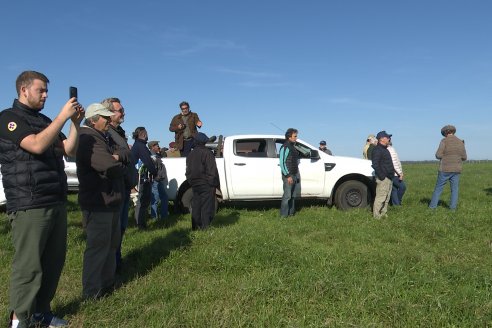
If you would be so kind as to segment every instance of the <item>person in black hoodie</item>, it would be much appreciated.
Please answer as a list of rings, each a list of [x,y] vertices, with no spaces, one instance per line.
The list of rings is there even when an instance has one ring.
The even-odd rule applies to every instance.
[[[129,150],[119,149],[116,153],[112,147],[113,142],[108,133],[111,112],[101,104],[95,103],[88,106],[86,113],[86,125],[81,128],[79,146],[76,157],[77,169],[77,174],[79,181],[79,191],[78,198],[83,217],[83,225],[87,236],[83,262],[82,282],[84,298],[98,298],[111,291],[114,285],[114,279],[116,267],[116,253],[120,240],[120,213],[123,202],[125,166],[130,161],[130,154]]]
[[[212,151],[205,146],[209,139],[205,134],[200,132],[194,136],[195,145],[186,159],[186,177],[192,188],[193,193],[192,204],[192,230],[205,229],[209,226],[215,215],[216,210],[215,203],[215,194],[216,188],[219,188],[220,184],[219,176],[214,155]]]
[[[376,136],[378,143],[372,153],[372,166],[375,172],[377,185],[376,190],[376,195],[373,207],[373,214],[374,218],[379,219],[382,217],[386,216],[388,205],[390,199],[392,188],[392,181],[395,171],[391,155],[387,148],[390,141],[391,135],[381,130]]]
[[[157,176],[157,171],[151,156],[150,150],[147,147],[148,135],[145,127],[137,127],[132,136],[135,141],[131,149],[131,151],[133,158],[137,163],[139,175],[138,190],[138,196],[137,203],[135,207],[135,216],[137,227],[144,230],[147,226],[147,217],[151,200],[151,184],[154,176]]]

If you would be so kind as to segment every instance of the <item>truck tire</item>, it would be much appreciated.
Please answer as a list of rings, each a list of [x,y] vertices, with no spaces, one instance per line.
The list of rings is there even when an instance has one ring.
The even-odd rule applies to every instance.
[[[338,209],[343,210],[347,210],[355,208],[364,208],[368,206],[368,190],[367,186],[363,183],[359,181],[354,180],[350,180],[344,182],[337,188],[335,196],[335,205]]]
[[[180,201],[181,208],[181,212],[184,214],[191,213],[192,211],[192,203],[193,195],[192,188],[188,188],[183,194]],[[215,212],[217,212],[218,208],[218,200],[216,195],[215,200]]]

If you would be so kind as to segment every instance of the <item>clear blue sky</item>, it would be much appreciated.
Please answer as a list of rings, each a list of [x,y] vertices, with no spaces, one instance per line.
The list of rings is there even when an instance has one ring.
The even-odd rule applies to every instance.
[[[0,108],[8,108],[16,96],[15,79],[22,70],[38,70],[50,77],[49,99],[43,112],[53,118],[66,101],[70,84],[79,87],[79,101],[85,106],[111,96],[120,97],[127,112],[124,127],[129,134],[138,126],[146,126],[150,138],[166,145],[175,137],[168,130],[171,117],[179,112],[178,103],[186,99],[204,123],[202,131],[208,134],[283,133],[289,127],[298,128],[300,138],[316,145],[324,138],[335,155],[360,157],[367,135],[384,129],[393,135],[393,142],[402,160],[432,160],[441,138],[439,129],[448,123],[457,126],[457,136],[465,140],[469,159],[492,159],[491,135],[492,79],[492,0],[419,0],[405,1],[383,0],[318,0],[314,1],[272,0],[236,1],[232,0],[126,1],[36,1],[2,1],[0,5]]]

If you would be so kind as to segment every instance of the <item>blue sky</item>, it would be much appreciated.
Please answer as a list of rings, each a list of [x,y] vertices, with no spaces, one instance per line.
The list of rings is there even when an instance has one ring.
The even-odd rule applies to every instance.
[[[79,87],[79,101],[85,106],[111,96],[120,97],[127,113],[124,127],[129,135],[138,126],[146,126],[150,138],[166,146],[175,136],[168,130],[171,117],[179,112],[178,103],[186,99],[204,123],[202,131],[210,135],[217,134],[284,133],[290,126],[298,129],[300,138],[316,145],[324,138],[335,155],[360,157],[367,135],[384,129],[393,135],[393,142],[402,160],[432,160],[441,138],[439,129],[448,123],[457,126],[457,136],[465,140],[469,159],[492,159],[491,135],[492,79],[492,2],[487,0],[420,0],[406,1],[384,0],[315,0],[311,1],[269,0],[236,1],[232,0],[128,1],[28,1],[3,1],[0,5],[0,108],[8,108],[16,96],[15,79],[22,70],[38,70],[50,77],[49,99],[43,112],[53,118],[66,101],[70,84]]]

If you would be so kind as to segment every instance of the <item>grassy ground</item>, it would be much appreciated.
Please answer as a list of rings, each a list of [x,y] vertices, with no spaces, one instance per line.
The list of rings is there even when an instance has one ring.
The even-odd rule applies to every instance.
[[[120,279],[121,287],[106,299],[82,302],[80,297],[82,256],[85,244],[75,195],[70,195],[69,240],[67,260],[53,306],[54,310],[70,321],[73,327],[360,327],[492,327],[492,163],[466,164],[461,179],[459,209],[451,213],[446,207],[449,201],[449,187],[443,192],[441,206],[433,212],[427,208],[437,174],[437,164],[411,164],[404,166],[408,188],[402,208],[390,208],[388,218],[378,221],[373,219],[369,210],[342,212],[318,203],[302,202],[297,216],[284,220],[278,219],[278,204],[233,205],[221,208],[210,230],[192,233],[189,216],[172,215],[166,223],[151,223],[149,231],[141,232],[130,226],[124,242],[125,270]],[[3,213],[0,217],[0,284],[0,311],[2,322],[7,322],[8,304],[8,283],[12,253],[9,225]]]

